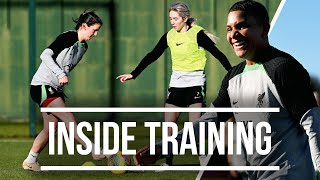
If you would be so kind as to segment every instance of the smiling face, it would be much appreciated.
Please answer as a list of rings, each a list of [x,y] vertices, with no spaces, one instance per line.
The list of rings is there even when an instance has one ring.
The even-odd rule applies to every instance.
[[[180,16],[178,12],[176,11],[171,10],[169,13],[169,16],[170,22],[173,28],[178,32],[186,32],[187,30],[187,26],[186,21],[187,23],[187,17],[184,18]]]
[[[253,16],[247,16],[243,11],[237,10],[239,11],[232,11],[228,14],[227,27],[226,25],[227,35],[227,40],[232,47],[237,56],[244,59],[249,60],[254,60],[258,51],[268,46],[268,41],[267,36],[268,30],[268,26],[265,26],[257,22],[257,19]]]

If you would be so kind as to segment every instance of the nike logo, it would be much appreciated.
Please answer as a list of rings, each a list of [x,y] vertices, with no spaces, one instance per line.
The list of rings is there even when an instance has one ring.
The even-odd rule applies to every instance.
[[[238,101],[233,101],[232,104],[234,105],[238,103]]]
[[[54,92],[51,88],[50,86],[48,89],[48,90],[51,95],[55,93]]]
[[[194,99],[198,99],[201,98],[200,93],[201,92],[197,92],[196,97],[195,95]]]
[[[30,155],[35,158],[37,156],[35,156],[31,154]]]
[[[180,43],[176,43],[176,46],[179,46],[183,44],[184,42]]]

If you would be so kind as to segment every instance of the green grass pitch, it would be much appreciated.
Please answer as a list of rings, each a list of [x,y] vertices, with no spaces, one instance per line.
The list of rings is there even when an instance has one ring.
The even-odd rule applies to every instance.
[[[156,172],[148,171],[140,172],[134,171],[119,175],[111,173],[110,171],[58,171],[36,172],[24,171],[21,165],[23,161],[26,157],[32,145],[33,138],[28,138],[28,123],[0,123],[0,147],[1,151],[0,160],[1,160],[0,167],[0,179],[78,179],[128,179],[132,180],[137,179],[184,179],[195,179],[197,175],[198,171],[176,171]],[[48,146],[47,146],[40,155],[38,159],[40,165],[51,166],[49,165],[73,166],[77,166],[81,165],[87,161],[92,161],[98,166],[106,166],[106,163],[102,161],[94,161],[91,157],[91,155],[83,156],[78,154],[74,155],[48,155]],[[129,134],[135,135],[135,141],[129,143],[129,149],[138,149],[149,143],[148,131],[141,126],[137,125],[137,127],[129,130]],[[183,156],[175,156],[174,161],[175,165],[199,165],[198,156],[192,156],[189,151],[188,154]],[[159,141],[161,132],[157,132],[157,138]],[[164,160],[158,161],[158,165],[164,162]],[[41,124],[38,127],[38,133],[41,128]]]

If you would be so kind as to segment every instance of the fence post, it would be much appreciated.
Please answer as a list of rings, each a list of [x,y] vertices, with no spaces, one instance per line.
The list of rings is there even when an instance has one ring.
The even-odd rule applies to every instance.
[[[36,0],[29,0],[28,13],[29,11],[29,82],[31,82],[31,80],[35,72],[35,64],[36,42],[36,36],[35,38],[36,32],[36,21]],[[29,100],[29,129],[30,135],[31,137],[35,137],[37,135],[36,128],[36,117],[35,106],[36,106],[34,102],[33,103],[30,97]]]

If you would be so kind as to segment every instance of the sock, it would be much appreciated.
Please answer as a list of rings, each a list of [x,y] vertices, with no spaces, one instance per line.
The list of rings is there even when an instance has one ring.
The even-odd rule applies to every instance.
[[[109,159],[111,155],[105,155],[107,159]]]
[[[31,163],[35,163],[37,160],[37,156],[38,158],[39,153],[36,153],[31,150],[30,150],[29,154],[26,159],[26,162]]]
[[[92,154],[95,154],[95,145],[92,141],[91,143],[92,145],[92,152],[91,150]]]

